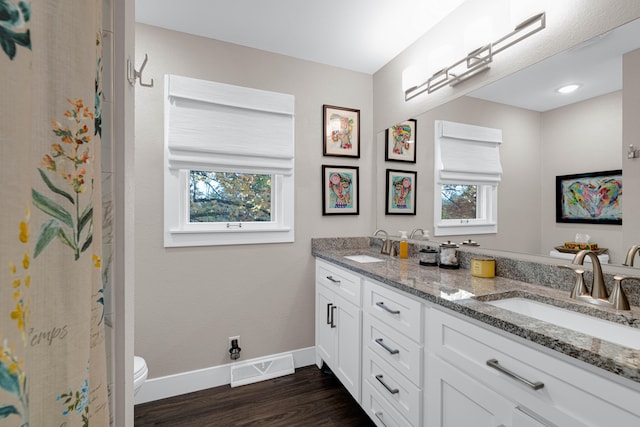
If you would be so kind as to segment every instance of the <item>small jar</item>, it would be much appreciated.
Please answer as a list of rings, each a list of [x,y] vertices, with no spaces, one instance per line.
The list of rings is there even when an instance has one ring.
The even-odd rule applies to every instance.
[[[438,251],[430,247],[424,248],[419,250],[420,259],[419,264],[425,266],[438,266]]]
[[[459,262],[457,254],[457,250],[458,246],[450,241],[446,243],[442,243],[440,246],[440,252],[439,267],[449,269],[459,269]]]

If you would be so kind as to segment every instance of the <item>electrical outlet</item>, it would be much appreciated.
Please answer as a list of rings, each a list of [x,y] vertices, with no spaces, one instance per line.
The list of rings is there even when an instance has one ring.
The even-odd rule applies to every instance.
[[[238,344],[240,341],[240,336],[232,336],[228,338],[228,348],[231,348],[232,346],[232,342],[233,340],[237,340]]]

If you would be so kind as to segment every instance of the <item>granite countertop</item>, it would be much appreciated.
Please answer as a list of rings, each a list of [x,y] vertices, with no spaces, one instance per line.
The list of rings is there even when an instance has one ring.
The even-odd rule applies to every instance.
[[[567,291],[502,277],[482,278],[471,276],[470,271],[464,268],[453,270],[419,265],[418,258],[401,259],[380,254],[379,248],[371,247],[368,238],[353,238],[349,240],[334,240],[330,245],[312,244],[312,255],[328,261],[367,277],[502,330],[636,382],[634,388],[640,385],[640,350],[626,347],[487,304],[486,301],[516,296],[526,297],[640,329],[640,307],[633,306],[630,312],[604,308],[569,298]],[[350,255],[369,255],[385,261],[370,263],[361,263],[344,258]]]

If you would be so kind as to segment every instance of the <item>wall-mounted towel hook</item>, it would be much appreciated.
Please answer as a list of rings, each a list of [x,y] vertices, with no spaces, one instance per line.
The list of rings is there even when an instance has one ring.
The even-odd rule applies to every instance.
[[[142,73],[147,63],[149,55],[145,54],[144,60],[140,67],[139,71],[135,70],[135,66],[130,59],[127,59],[127,78],[130,84],[134,86],[137,79],[139,79],[140,86],[147,87],[154,87],[154,82],[152,78],[149,83],[144,83],[142,80]]]

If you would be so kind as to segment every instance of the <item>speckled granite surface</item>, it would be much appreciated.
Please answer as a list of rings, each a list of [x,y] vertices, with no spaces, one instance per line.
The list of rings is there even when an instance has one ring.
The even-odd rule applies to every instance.
[[[529,274],[528,281],[535,283],[541,275],[543,286],[507,277],[484,278],[472,277],[468,269],[471,254],[460,252],[460,270],[450,270],[419,265],[418,258],[414,256],[405,260],[380,254],[380,245],[376,246],[376,239],[364,238],[312,239],[312,254],[350,270],[459,313],[628,379],[640,384],[640,350],[622,346],[490,305],[484,301],[512,296],[518,296],[538,300],[640,329],[640,308],[634,298],[632,311],[619,311],[600,307],[568,298],[569,290],[573,281],[573,272],[561,270],[555,266],[529,264],[523,267],[519,262],[507,258],[496,260],[496,274]],[[372,263],[360,263],[349,260],[345,256],[363,254],[379,258],[385,261]],[[567,282],[567,286],[553,285]],[[640,349],[640,341],[634,346]]]

